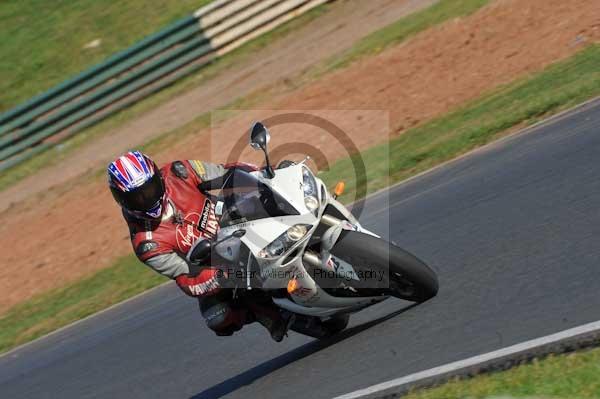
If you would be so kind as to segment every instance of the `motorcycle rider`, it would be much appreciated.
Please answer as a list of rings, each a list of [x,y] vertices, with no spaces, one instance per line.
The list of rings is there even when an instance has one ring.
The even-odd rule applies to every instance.
[[[173,161],[160,168],[146,155],[138,151],[129,151],[108,165],[108,183],[113,196],[122,209],[123,216],[129,228],[132,245],[137,257],[156,272],[175,280],[180,289],[188,295],[198,298],[201,312],[208,326],[219,336],[228,336],[241,329],[244,325],[257,321],[265,327],[275,341],[280,342],[286,334],[292,320],[271,303],[242,302],[234,298],[231,289],[223,288],[228,276],[216,265],[211,265],[210,247],[219,229],[218,217],[215,212],[215,206],[208,193],[212,182],[215,186],[232,167],[250,171],[259,170],[255,166],[243,163],[216,164],[194,160]]]

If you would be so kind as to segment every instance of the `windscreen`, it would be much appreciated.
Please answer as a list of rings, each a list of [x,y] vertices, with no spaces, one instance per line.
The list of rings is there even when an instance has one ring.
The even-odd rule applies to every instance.
[[[239,169],[234,169],[227,177],[219,197],[224,202],[223,213],[221,220],[221,226],[225,227],[249,221],[265,218],[292,215],[299,215],[299,212],[281,195],[271,190],[268,186],[263,183],[254,175]]]

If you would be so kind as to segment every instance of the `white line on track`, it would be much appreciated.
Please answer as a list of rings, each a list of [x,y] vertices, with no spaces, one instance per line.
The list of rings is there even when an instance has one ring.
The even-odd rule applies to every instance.
[[[462,370],[487,363],[493,360],[499,359],[530,352],[535,349],[544,346],[558,343],[566,339],[600,331],[600,321],[594,322],[528,341],[494,351],[426,370],[378,384],[346,394],[339,396],[333,399],[353,399],[376,394],[389,390],[396,389],[415,384],[421,381],[454,374]]]

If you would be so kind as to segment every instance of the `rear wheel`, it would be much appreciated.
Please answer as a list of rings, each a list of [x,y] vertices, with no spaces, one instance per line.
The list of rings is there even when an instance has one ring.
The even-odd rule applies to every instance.
[[[330,253],[336,257],[350,264],[361,278],[360,283],[350,279],[348,283],[353,285],[357,290],[365,289],[369,291],[376,289],[384,293],[403,299],[415,302],[423,302],[435,296],[438,291],[438,282],[436,274],[422,261],[406,251],[382,239],[359,232],[344,230]]]

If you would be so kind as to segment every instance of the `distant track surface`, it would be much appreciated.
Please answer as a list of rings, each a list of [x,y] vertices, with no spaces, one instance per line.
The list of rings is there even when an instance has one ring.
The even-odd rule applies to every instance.
[[[519,134],[370,198],[361,218],[366,225],[386,235],[430,264],[439,274],[441,291],[435,299],[416,308],[392,299],[355,316],[350,329],[336,340],[319,342],[294,334],[280,344],[272,343],[260,326],[252,325],[230,338],[216,338],[203,324],[196,305],[171,285],[163,286],[115,308],[0,357],[0,397],[5,398],[328,398],[401,376],[496,349],[600,319],[600,101],[596,101],[525,134]]]

